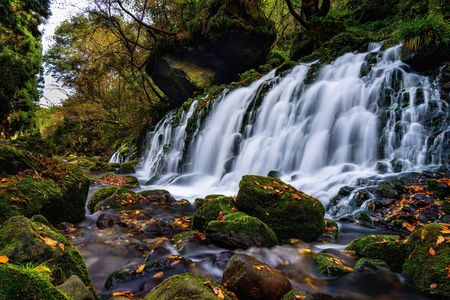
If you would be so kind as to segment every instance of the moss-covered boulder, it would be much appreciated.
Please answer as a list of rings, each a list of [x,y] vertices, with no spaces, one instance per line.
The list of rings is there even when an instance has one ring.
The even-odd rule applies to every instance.
[[[28,169],[36,169],[36,165],[31,158],[11,145],[1,144],[0,142],[0,176],[9,175],[13,175],[18,173],[21,171]]]
[[[121,195],[125,194],[129,192],[129,190],[124,188],[113,186],[107,186],[109,187],[104,187],[99,189],[95,191],[90,200],[88,204],[88,209],[89,207],[90,212],[94,212],[94,209],[97,204],[101,202],[114,195]]]
[[[0,265],[0,299],[5,300],[13,299],[30,300],[40,300],[44,299],[49,300],[69,300],[69,298],[54,286],[36,271],[28,268],[15,266],[11,264]]]
[[[24,215],[29,217],[35,214],[42,214],[54,224],[62,222],[77,222],[83,220],[85,213],[85,202],[89,187],[89,181],[77,167],[69,165],[55,159],[50,159],[24,150],[20,150],[11,145],[0,144],[0,182],[0,224],[13,215]]]
[[[429,224],[413,232],[409,237],[407,241],[408,254],[403,267],[404,272],[410,276],[418,288],[423,292],[432,294],[436,294],[443,297],[450,297],[450,280],[448,276],[450,271],[450,245],[449,241],[450,235],[450,224]]]
[[[70,298],[70,299],[75,300],[96,300],[95,296],[91,293],[91,292],[85,285],[78,276],[74,275],[73,275],[65,282],[57,287],[57,288]]]
[[[212,300],[223,299],[227,300],[236,299],[229,296],[225,288],[207,277],[195,274],[182,274],[169,277],[155,288],[143,299],[148,300],[171,300],[175,299],[184,300],[198,299],[207,300]]]
[[[388,264],[392,271],[397,272],[401,272],[406,255],[406,245],[401,241],[399,241],[397,236],[381,235],[369,235],[364,237],[353,240],[347,247],[346,250],[355,251],[357,257],[383,260]]]
[[[224,271],[222,284],[228,289],[235,293],[239,299],[247,299],[251,300],[264,299],[280,299],[292,289],[292,287],[289,281],[280,271],[273,268],[251,256],[244,254],[235,254],[229,261]]]
[[[261,220],[273,229],[279,239],[294,238],[298,238],[308,242],[316,240],[325,230],[324,213],[324,208],[320,201],[299,191],[278,179],[269,177],[247,175],[243,177],[239,185],[239,190],[236,200],[236,207],[242,211]]]
[[[209,222],[216,220],[219,217],[237,211],[234,202],[233,198],[219,195],[215,195],[211,196],[207,196],[200,206],[197,210],[193,217],[193,228],[201,231],[205,230],[205,229]]]
[[[94,208],[94,212],[102,211],[108,209],[122,209],[126,210],[138,208],[144,206],[148,203],[146,198],[132,191],[128,190],[125,191],[121,190],[119,192],[115,193],[103,200],[97,203]]]
[[[165,205],[173,205],[176,200],[167,190],[160,189],[156,190],[146,190],[138,193],[140,195],[146,198],[149,203],[154,203],[158,205],[158,206]]]
[[[331,254],[332,253],[321,252],[314,257],[314,261],[318,268],[321,273],[327,276],[341,276],[349,273],[353,271],[351,267],[345,264],[345,262]]]
[[[205,230],[206,236],[209,239],[220,245],[231,248],[238,248],[245,249],[251,247],[272,247],[278,244],[278,243],[275,233],[264,223],[258,219],[241,212],[235,212],[221,217],[217,220],[209,222]]]
[[[19,264],[23,264],[30,263],[47,267],[51,270],[51,280],[53,284],[61,284],[73,275],[77,275],[86,285],[90,286],[91,282],[85,264],[81,255],[75,247],[71,245],[68,239],[53,228],[42,223],[32,221],[22,216],[15,216],[4,222],[0,228],[0,255],[8,256],[10,263]]]

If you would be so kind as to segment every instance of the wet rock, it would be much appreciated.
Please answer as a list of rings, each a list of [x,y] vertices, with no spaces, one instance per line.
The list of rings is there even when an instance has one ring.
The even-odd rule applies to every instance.
[[[345,262],[331,254],[324,251],[322,251],[314,257],[314,261],[317,266],[321,274],[328,276],[341,276],[349,273],[354,270],[352,268],[345,264]]]
[[[384,260],[394,272],[401,272],[406,255],[406,247],[404,243],[398,240],[398,237],[385,235],[369,235],[364,237],[353,240],[347,247],[346,250],[354,251],[358,257],[365,258]]]
[[[0,255],[5,255],[9,257],[11,263],[22,264],[31,263],[37,265],[43,265],[49,268],[51,272],[52,283],[57,284],[61,284],[73,275],[77,275],[86,285],[90,286],[91,282],[85,264],[81,255],[75,247],[71,245],[67,238],[58,232],[53,228],[38,222],[33,222],[22,216],[17,216],[11,218],[0,227]]]
[[[236,212],[220,217],[218,220],[209,222],[205,230],[206,236],[209,239],[220,245],[230,248],[237,248],[246,249],[250,247],[272,247],[278,244],[278,243],[275,233],[264,223],[258,219],[241,212]]]
[[[168,278],[163,282],[154,288],[145,298],[145,300],[162,300],[185,299],[196,299],[213,300],[222,299],[227,300],[236,299],[228,294],[225,288],[207,277],[195,274],[183,274],[177,275]]]
[[[140,231],[148,237],[150,238],[161,237],[171,237],[183,230],[181,228],[176,226],[173,224],[173,220],[153,219],[152,219],[150,223],[142,228]]]
[[[91,213],[94,212],[95,206],[100,202],[101,202],[114,195],[121,195],[125,194],[129,192],[129,190],[124,188],[112,186],[107,186],[109,187],[104,187],[99,189],[95,191],[90,200],[88,204],[88,207]]]
[[[450,262],[450,244],[448,241],[450,238],[450,226],[447,224],[428,224],[419,229],[414,231],[408,238],[407,243],[408,255],[403,266],[404,272],[410,276],[421,292],[438,295],[444,297],[450,297],[450,281],[448,277]]]
[[[294,238],[298,238],[308,242],[316,240],[325,230],[324,213],[324,208],[320,201],[299,191],[278,179],[268,177],[256,176],[244,176],[240,182],[238,194],[236,198],[236,207],[240,210],[252,216],[256,217],[268,225],[276,234],[279,239]]]
[[[139,193],[139,194],[147,199],[148,203],[150,203],[154,202],[159,204],[159,205],[163,204],[167,204],[170,205],[172,204],[176,201],[174,197],[168,191],[164,190],[147,190]]]
[[[205,229],[209,222],[213,221],[222,216],[233,212],[237,210],[234,203],[233,198],[220,195],[212,195],[206,197],[202,204],[197,210],[193,217],[193,228],[202,231]]]
[[[235,293],[239,299],[260,299],[275,300],[280,299],[287,293],[293,289],[288,279],[279,271],[274,269],[253,257],[245,254],[235,254],[229,261],[224,271],[222,282],[225,287]]]
[[[125,191],[121,190],[121,191],[115,193],[103,200],[97,203],[94,208],[94,212],[102,211],[108,209],[120,209],[125,210],[136,209],[145,206],[147,203],[147,199],[138,194],[132,191],[127,190]]]
[[[96,299],[92,293],[90,291],[84,284],[78,276],[74,275],[62,284],[57,287],[57,288],[72,299],[75,300],[94,300]]]
[[[33,270],[15,266],[11,264],[0,265],[0,299],[35,299],[58,300],[66,300],[68,299],[63,293],[42,277],[42,275]]]
[[[154,280],[155,285],[171,275],[183,273],[189,271],[189,261],[180,256],[172,255],[171,255],[157,259],[152,259],[143,264],[134,264],[123,268],[112,273],[107,279],[105,283],[105,289],[110,290],[116,290],[120,287],[126,287],[129,282],[133,281],[134,283],[139,282],[140,286],[136,287],[138,291],[151,280]],[[159,272],[160,276],[154,276]]]
[[[123,227],[127,227],[127,224],[124,223],[120,218],[120,217],[114,214],[101,214],[98,219],[97,218],[96,224],[99,229],[109,228],[115,226],[113,225],[117,225]]]

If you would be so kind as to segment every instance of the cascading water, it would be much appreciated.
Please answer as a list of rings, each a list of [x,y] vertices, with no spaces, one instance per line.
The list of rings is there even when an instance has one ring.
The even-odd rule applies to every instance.
[[[149,135],[147,149],[136,174],[144,182],[151,178],[150,184],[159,186],[164,185],[172,192],[186,197],[203,196],[209,193],[235,194],[241,177],[246,174],[266,175],[273,170],[280,172],[282,179],[327,203],[342,186],[354,184],[361,178],[365,178],[378,174],[381,168],[387,173],[416,169],[422,169],[431,164],[449,164],[443,160],[442,144],[445,143],[444,132],[449,130],[448,124],[440,124],[440,132],[431,132],[429,127],[430,117],[437,114],[446,115],[446,103],[440,99],[439,89],[426,77],[414,73],[399,59],[400,45],[381,52],[381,44],[371,44],[367,53],[347,53],[331,64],[322,68],[313,80],[315,64],[301,64],[279,78],[273,71],[249,86],[225,92],[217,99],[209,103],[208,112],[202,112],[197,102],[192,103],[189,111],[177,119],[173,112],[163,119]]]

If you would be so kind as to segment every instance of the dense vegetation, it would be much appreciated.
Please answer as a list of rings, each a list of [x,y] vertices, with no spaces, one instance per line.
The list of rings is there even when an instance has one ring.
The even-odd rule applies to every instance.
[[[42,70],[41,33],[38,27],[50,13],[49,6],[51,1],[45,0],[27,0],[23,1],[3,0],[0,4],[0,78],[1,85],[0,92],[0,137],[10,137],[18,133],[24,132],[34,127],[34,116],[39,98],[38,84],[41,79],[38,78]]]

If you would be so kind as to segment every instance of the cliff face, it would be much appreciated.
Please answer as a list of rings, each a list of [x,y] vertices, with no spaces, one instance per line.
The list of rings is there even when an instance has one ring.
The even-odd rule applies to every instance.
[[[237,79],[238,74],[265,63],[267,56],[276,37],[274,26],[264,15],[263,11],[251,0],[216,0],[211,2],[208,8],[202,11],[198,25],[190,31],[188,37],[177,37],[160,43],[157,49],[150,54],[147,66],[147,71],[158,86],[169,98],[173,106],[179,106],[195,92],[202,90],[212,84],[225,83]]]

